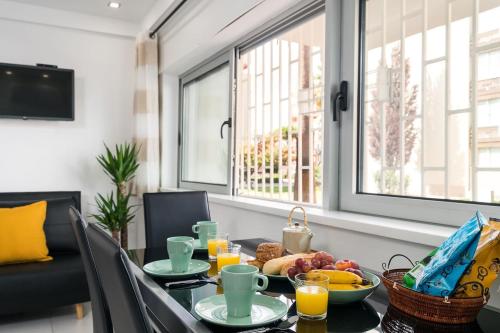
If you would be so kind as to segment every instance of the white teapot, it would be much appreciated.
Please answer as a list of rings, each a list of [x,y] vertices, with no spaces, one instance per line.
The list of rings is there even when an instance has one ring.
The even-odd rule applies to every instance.
[[[311,240],[313,236],[312,232],[308,226],[307,218],[305,210],[299,206],[295,206],[290,212],[288,218],[288,225],[283,230],[283,237],[282,242],[283,246],[288,252],[293,254],[298,253],[306,253],[310,252]],[[304,226],[301,226],[298,222],[292,223],[292,218],[293,214],[296,209],[302,210],[304,217]]]

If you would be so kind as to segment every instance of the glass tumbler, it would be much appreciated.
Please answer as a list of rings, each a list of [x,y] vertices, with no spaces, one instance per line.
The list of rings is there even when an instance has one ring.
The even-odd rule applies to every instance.
[[[222,268],[227,265],[240,264],[240,257],[241,245],[230,243],[226,247],[222,246],[217,247],[217,267],[219,273]]]
[[[207,243],[209,259],[212,260],[216,260],[217,254],[217,248],[221,247],[227,249],[228,245],[228,234],[226,233],[209,233],[207,236]]]
[[[312,272],[295,275],[296,289],[296,296],[297,314],[302,318],[310,320],[321,320],[326,318],[328,305],[328,288],[329,278],[324,274]]]

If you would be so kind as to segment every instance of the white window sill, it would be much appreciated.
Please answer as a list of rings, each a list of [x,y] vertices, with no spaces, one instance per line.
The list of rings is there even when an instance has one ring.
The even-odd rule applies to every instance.
[[[419,244],[426,245],[434,247],[438,246],[456,230],[456,227],[445,226],[428,223],[398,219],[341,211],[331,211],[319,208],[304,206],[310,223],[323,225],[373,235]],[[209,201],[218,204],[287,218],[290,211],[296,205],[294,204],[244,197],[208,193]],[[161,190],[176,191],[184,191],[184,189],[174,188],[166,188]],[[302,220],[302,216],[300,212],[295,212],[294,218]]]
[[[420,222],[411,221],[340,211],[331,211],[318,208],[304,206],[309,222],[322,225],[354,231],[409,242],[431,246],[438,246],[454,232],[456,228],[452,227]],[[287,218],[290,211],[295,205],[294,204],[284,203],[245,197],[238,197],[226,195],[214,194],[209,194],[209,201],[217,204],[229,206]],[[294,218],[301,220],[303,215],[299,212],[295,212]]]

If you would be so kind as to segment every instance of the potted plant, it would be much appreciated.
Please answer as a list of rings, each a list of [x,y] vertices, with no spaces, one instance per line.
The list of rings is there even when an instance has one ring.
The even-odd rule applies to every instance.
[[[104,171],[111,179],[116,189],[108,195],[103,195],[99,194],[95,197],[98,213],[90,215],[99,223],[111,232],[113,238],[120,242],[121,246],[126,250],[128,247],[128,224],[132,221],[135,216],[133,210],[134,206],[129,203],[131,196],[128,185],[134,177],[139,166],[138,159],[139,148],[134,144],[125,143],[115,146],[115,151],[113,152],[105,145],[106,152],[97,157],[97,161],[102,167]]]

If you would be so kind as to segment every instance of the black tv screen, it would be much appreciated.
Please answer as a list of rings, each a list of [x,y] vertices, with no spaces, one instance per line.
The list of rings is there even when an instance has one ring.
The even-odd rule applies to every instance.
[[[29,66],[0,63],[0,117],[7,118],[35,119],[58,120],[74,120],[74,71],[69,69],[62,69],[43,66]]]

